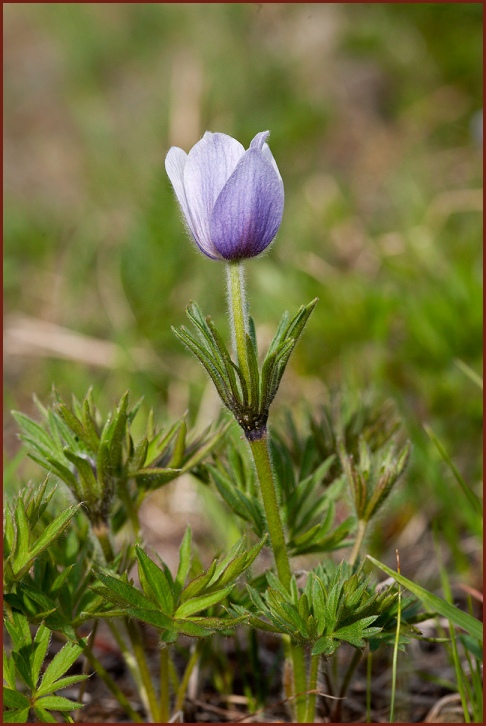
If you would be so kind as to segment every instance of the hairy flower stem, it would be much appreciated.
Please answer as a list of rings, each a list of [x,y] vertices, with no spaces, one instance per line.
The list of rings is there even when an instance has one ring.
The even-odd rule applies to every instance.
[[[314,723],[317,694],[317,685],[319,665],[320,656],[311,655],[311,661],[309,683],[309,692],[307,700],[306,723]]]
[[[290,584],[292,575],[276,491],[267,433],[264,428],[263,434],[254,440],[248,439],[259,480],[278,577],[286,589],[290,590]],[[246,343],[246,336],[248,332],[248,316],[244,285],[243,268],[241,262],[230,262],[227,266],[228,298],[233,336],[233,342],[240,367],[245,378],[249,383],[250,377]],[[290,655],[293,667],[294,687],[294,695],[298,694],[296,698],[296,708],[298,723],[307,723],[307,682],[305,652],[303,646],[293,645],[286,637],[286,648]]]
[[[232,334],[233,344],[237,358],[237,361],[243,373],[245,380],[249,381],[249,368],[246,344],[246,335],[248,332],[248,321],[247,306],[244,282],[244,271],[242,263],[238,261],[227,263],[227,279],[228,299],[230,310],[230,317],[232,325]]]
[[[285,588],[290,590],[291,570],[285,542],[285,537],[275,488],[273,470],[270,456],[268,434],[265,434],[262,438],[249,441],[260,485],[274,557],[279,578]]]
[[[169,680],[169,663],[170,663],[168,647],[163,645],[162,644],[160,651],[160,694],[159,717],[161,723],[168,723],[170,718],[170,703]]]
[[[262,494],[269,533],[279,579],[286,588],[290,591],[291,570],[285,542],[285,537],[275,488],[273,471],[269,448],[268,436],[266,433],[263,437],[249,442],[253,457]],[[299,694],[296,699],[296,707],[298,722],[303,723],[307,722],[306,692],[307,686],[305,655],[303,646],[295,645],[287,642],[288,648],[292,662],[294,679],[294,693]]]

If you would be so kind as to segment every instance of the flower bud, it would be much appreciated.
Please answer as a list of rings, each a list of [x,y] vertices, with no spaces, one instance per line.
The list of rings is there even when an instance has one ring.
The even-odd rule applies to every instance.
[[[179,147],[172,147],[167,154],[165,166],[185,219],[188,230],[200,250],[211,259],[237,261],[258,255],[272,242],[282,221],[284,203],[284,193],[283,182],[272,154],[266,141],[270,133],[266,131],[257,134],[246,151],[239,142],[226,134],[206,132],[201,140],[187,154]]]

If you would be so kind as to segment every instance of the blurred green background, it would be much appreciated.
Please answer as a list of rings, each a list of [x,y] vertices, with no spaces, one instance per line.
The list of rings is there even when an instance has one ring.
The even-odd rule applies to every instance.
[[[200,426],[219,409],[202,369],[181,348],[169,327],[185,322],[184,307],[193,298],[226,329],[224,267],[196,253],[186,236],[163,163],[171,144],[188,150],[207,130],[227,132],[247,146],[257,131],[271,130],[270,144],[286,185],[286,209],[279,235],[267,255],[247,264],[248,292],[262,347],[269,340],[284,309],[294,310],[317,295],[320,300],[277,398],[276,409],[305,400],[316,405],[333,386],[373,387],[380,398],[395,398],[414,444],[413,459],[391,522],[384,521],[380,537],[391,527],[403,528],[412,517],[441,520],[443,529],[453,528],[458,565],[468,566],[459,541],[470,525],[459,487],[422,428],[427,422],[439,437],[467,482],[476,489],[480,480],[481,392],[463,366],[480,373],[482,348],[481,210],[482,200],[482,7],[480,3],[291,4],[5,3],[4,8],[5,200],[5,447],[10,458],[18,448],[10,408],[32,412],[32,392],[46,401],[53,383],[64,396],[83,395],[91,383],[103,411],[128,388],[154,406],[159,421],[172,420],[187,408]]]

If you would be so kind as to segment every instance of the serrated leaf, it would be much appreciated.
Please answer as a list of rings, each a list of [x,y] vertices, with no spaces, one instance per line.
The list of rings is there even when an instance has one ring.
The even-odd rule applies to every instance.
[[[368,628],[369,625],[376,620],[378,616],[369,616],[349,625],[341,627],[333,632],[332,637],[336,639],[343,640],[358,648],[364,647],[365,643],[363,638],[367,635],[373,635],[381,631],[381,628]]]
[[[217,567],[217,561],[215,560],[206,571],[191,580],[182,591],[180,595],[181,604],[188,600],[197,596],[205,590],[213,578]]]
[[[140,469],[132,474],[133,478],[143,483],[146,487],[150,487],[152,489],[162,486],[172,481],[181,474],[181,469],[164,468],[148,467]]]
[[[59,711],[69,711],[83,708],[83,704],[71,700],[60,696],[47,696],[39,699],[36,703],[37,707],[44,709],[47,709]]]
[[[16,689],[16,681],[15,666],[14,662],[12,658],[8,656],[4,645],[3,650],[3,677],[6,682],[7,686],[14,690]]]
[[[162,630],[173,630],[175,625],[174,620],[166,615],[160,610],[155,610],[152,608],[146,608],[127,606],[126,610],[126,614],[156,627]]]
[[[61,690],[75,684],[83,681],[90,678],[90,675],[86,674],[78,674],[80,675],[67,676],[59,679],[54,682],[51,687],[51,692]]]
[[[317,640],[313,647],[311,652],[312,656],[322,655],[330,655],[337,649],[338,643],[328,636],[323,636]]]
[[[89,460],[81,455],[75,453],[66,447],[63,451],[65,456],[76,468],[86,487],[83,492],[83,496],[87,499],[97,499],[102,496],[102,490],[93,470],[93,465]]]
[[[46,669],[43,676],[39,687],[37,690],[37,695],[40,696],[51,692],[53,683],[58,679],[65,674],[67,670],[71,667],[83,651],[83,647],[74,643],[68,642],[63,647],[55,656]]]
[[[89,435],[87,437],[83,424],[64,403],[58,403],[56,406],[57,411],[64,421],[74,433],[92,452],[97,451],[93,447]]]
[[[174,598],[176,601],[183,587],[189,573],[191,565],[191,548],[192,532],[190,527],[187,527],[179,549],[179,564],[175,579]]]
[[[202,611],[218,603],[226,597],[230,593],[233,588],[233,584],[229,586],[210,594],[198,596],[185,601],[176,611],[174,614],[174,618],[185,618]]]
[[[154,610],[154,603],[135,587],[120,579],[104,573],[97,571],[96,575],[108,590],[115,595],[114,600],[117,604],[121,602],[132,606]],[[92,588],[97,592],[96,588]]]
[[[224,586],[231,582],[234,582],[253,562],[261,551],[267,540],[267,536],[266,536],[248,552],[244,552],[232,559],[216,581],[211,585],[213,586],[217,584],[220,587]]]
[[[172,615],[174,607],[173,597],[170,585],[165,574],[146,554],[138,545],[135,550],[139,563],[139,574],[144,576],[154,600],[166,615]]]
[[[27,561],[29,556],[29,551],[30,529],[28,520],[26,516],[23,499],[19,497],[15,507],[14,515],[16,530],[16,545],[12,565],[15,571],[19,571]]]
[[[212,629],[203,627],[203,626],[190,620],[179,619],[179,620],[173,621],[179,633],[193,637],[206,637],[212,634]]]
[[[66,529],[82,504],[81,503],[69,507],[58,515],[46,528],[41,536],[36,541],[29,553],[30,559],[33,559],[38,556],[58,538]]]
[[[27,439],[34,447],[41,446],[50,453],[55,455],[58,451],[54,445],[52,440],[41,425],[31,419],[23,413],[16,411],[12,411],[12,415],[21,429],[21,434],[20,438],[23,440]]]
[[[52,634],[50,630],[42,623],[39,627],[33,641],[33,652],[31,658],[31,662],[32,676],[34,684],[38,682],[42,665],[46,656]]]

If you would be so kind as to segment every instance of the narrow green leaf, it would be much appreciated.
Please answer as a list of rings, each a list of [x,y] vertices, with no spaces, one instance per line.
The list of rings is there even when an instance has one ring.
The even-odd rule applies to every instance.
[[[115,595],[114,602],[117,604],[122,603],[141,608],[145,608],[150,610],[154,609],[154,603],[135,587],[120,579],[96,570],[96,575],[107,589]]]
[[[27,723],[29,712],[29,708],[11,711],[3,711],[3,723],[12,723],[16,724],[21,723]]]
[[[37,540],[30,551],[29,558],[33,559],[46,549],[56,539],[64,532],[79,509],[83,504],[78,504],[76,505],[72,505],[58,515],[46,528],[41,536]]]
[[[424,424],[424,429],[436,447],[442,458],[450,469],[463,492],[470,505],[478,516],[482,519],[482,505],[481,500],[478,496],[465,481],[444,447],[429,425]]]
[[[138,545],[135,550],[139,563],[139,574],[144,576],[154,600],[166,615],[172,615],[174,604],[170,585],[165,574],[147,555]],[[145,593],[150,596],[149,593]]]
[[[244,402],[246,404],[248,400],[246,382],[239,367],[233,362],[225,344],[209,315],[206,319],[207,324],[215,344],[221,356],[222,361],[224,365],[227,377],[230,384],[233,396],[235,400],[241,400],[236,381],[236,375],[237,373]]]
[[[191,548],[192,532],[190,527],[188,526],[185,532],[179,551],[179,564],[175,579],[175,593],[174,598],[177,599],[183,587],[189,573],[191,562]]]
[[[205,590],[209,583],[213,578],[217,565],[217,561],[213,561],[207,571],[202,573],[190,581],[182,591],[180,595],[180,599],[182,603],[195,597]]]
[[[180,475],[182,470],[178,469],[166,468],[152,468],[143,468],[132,474],[133,477],[142,483],[146,488],[154,489],[162,486],[172,481]]]
[[[33,708],[33,709],[38,721],[42,723],[57,723],[57,719],[48,711],[43,708],[36,703]]]
[[[159,610],[155,610],[152,608],[147,608],[131,607],[132,606],[126,608],[126,614],[137,619],[154,626],[162,630],[173,630],[175,625],[174,620],[170,618]]]
[[[175,440],[173,453],[169,462],[168,463],[168,468],[177,469],[181,467],[183,461],[186,445],[187,427],[186,422],[182,420]]]
[[[64,421],[75,435],[77,437],[93,452],[97,450],[92,447],[89,435],[87,437],[83,424],[64,403],[58,403],[56,406],[57,411]]]
[[[257,354],[250,335],[247,332],[245,338],[246,343],[247,359],[249,371],[249,405],[252,410],[260,410],[260,377],[258,365]]]
[[[226,597],[230,593],[233,588],[233,584],[229,586],[210,594],[196,597],[186,601],[177,609],[174,615],[175,618],[185,618],[194,614],[202,611],[218,603]]]
[[[47,696],[39,699],[36,703],[39,708],[61,711],[69,711],[83,708],[83,704],[72,701],[64,697],[58,696]]]
[[[231,409],[233,402],[228,390],[227,384],[221,371],[215,363],[213,359],[209,357],[207,353],[198,342],[192,338],[183,326],[179,329],[171,328],[176,335],[186,346],[200,362],[206,370],[211,379],[216,387],[217,391],[225,406]]]
[[[55,681],[49,688],[49,692],[56,692],[63,689],[80,682],[90,678],[90,675],[86,674],[80,674],[76,675],[63,677]]]
[[[41,623],[33,640],[33,653],[31,659],[32,676],[34,684],[38,682],[42,665],[46,656],[52,633],[43,623]]]
[[[483,638],[483,628],[481,622],[469,614],[460,610],[455,606],[428,591],[385,565],[368,554],[367,558],[376,566],[384,572],[395,579],[401,585],[406,588],[422,602],[426,608],[431,610],[444,617],[457,626],[462,628],[471,635],[481,641]]]
[[[375,621],[378,616],[369,616],[347,626],[344,626],[336,630],[332,633],[332,637],[336,639],[343,640],[358,648],[364,647],[365,643],[363,638],[367,635],[373,635],[381,631],[383,628],[367,628],[371,623]]]
[[[40,696],[50,692],[53,683],[67,672],[67,671],[74,663],[83,651],[83,647],[74,643],[68,642],[63,647],[55,656],[46,669],[43,676],[39,687],[37,690],[37,695]]]
[[[3,677],[8,687],[14,690],[16,689],[16,681],[15,666],[14,662],[12,658],[8,656],[7,652],[4,645],[3,650]]]
[[[74,453],[66,447],[63,451],[65,456],[76,468],[86,487],[83,496],[87,499],[93,499],[101,497],[102,493],[101,487],[95,475],[92,463],[82,456]]]
[[[213,630],[209,628],[206,628],[199,624],[189,620],[180,619],[175,621],[175,625],[179,633],[193,637],[206,637],[212,634]]]
[[[323,654],[324,655],[331,655],[336,649],[338,645],[337,641],[328,636],[323,636],[317,640],[312,649],[311,655],[315,656]]]
[[[14,570],[18,571],[24,566],[28,559],[29,555],[29,548],[30,532],[29,523],[25,511],[25,507],[23,499],[19,497],[16,504],[14,514],[16,533],[16,545],[12,565]]]
[[[284,334],[287,329],[289,320],[289,314],[287,310],[282,316],[273,339],[269,347],[266,357],[272,355],[283,341],[284,339]]]
[[[48,434],[41,425],[31,419],[23,413],[16,411],[12,411],[12,415],[21,429],[21,434],[20,438],[23,440],[28,440],[31,445],[35,448],[40,445],[50,453],[55,455],[58,451],[49,435]]]
[[[19,709],[19,710],[30,707],[30,702],[28,698],[17,690],[14,690],[7,687],[3,686],[3,700],[4,706],[7,706],[9,708]]]

